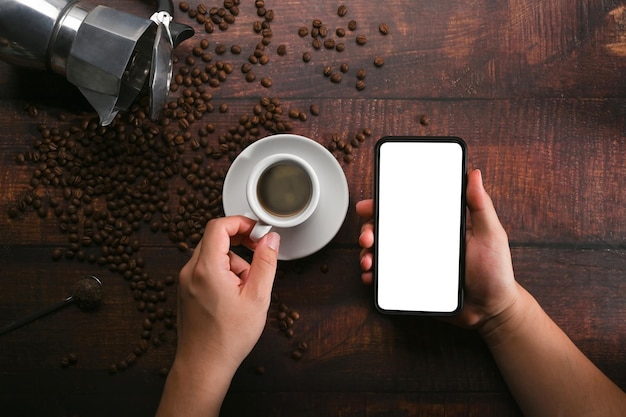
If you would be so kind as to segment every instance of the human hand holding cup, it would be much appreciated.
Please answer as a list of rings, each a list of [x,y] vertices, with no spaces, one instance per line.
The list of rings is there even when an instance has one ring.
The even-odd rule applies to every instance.
[[[248,203],[254,217],[258,220],[250,235],[251,240],[258,241],[273,228],[289,228],[297,226],[306,221],[316,210],[319,200],[320,193],[318,177],[312,167],[304,159],[289,153],[272,154],[258,162],[251,170],[246,187],[246,195]]]

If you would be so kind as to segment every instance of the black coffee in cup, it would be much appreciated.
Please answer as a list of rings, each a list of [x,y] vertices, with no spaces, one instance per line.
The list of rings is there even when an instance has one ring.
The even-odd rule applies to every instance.
[[[310,178],[305,170],[297,164],[290,162],[279,162],[269,167],[261,174],[257,183],[257,198],[263,208],[268,212],[276,216],[283,217],[293,216],[305,209],[310,201],[313,190],[313,186]]]

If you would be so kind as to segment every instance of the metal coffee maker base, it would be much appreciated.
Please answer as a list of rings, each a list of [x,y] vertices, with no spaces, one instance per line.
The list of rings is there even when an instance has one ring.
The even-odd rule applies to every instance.
[[[77,87],[97,112],[102,125],[110,124],[118,112],[127,110],[145,86],[150,96],[150,115],[155,120],[166,103],[172,72],[172,51],[180,43],[193,35],[193,28],[173,22],[173,5],[171,0],[158,1],[156,12],[148,19],[104,6],[90,7],[77,0],[0,0],[0,59],[19,66],[52,71],[63,76]]]

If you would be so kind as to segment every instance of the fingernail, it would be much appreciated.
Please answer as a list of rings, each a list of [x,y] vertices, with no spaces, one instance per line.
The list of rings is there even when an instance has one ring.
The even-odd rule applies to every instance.
[[[280,244],[280,235],[275,232],[271,232],[267,234],[266,238],[266,242],[269,248],[270,247],[273,251],[278,251]]]

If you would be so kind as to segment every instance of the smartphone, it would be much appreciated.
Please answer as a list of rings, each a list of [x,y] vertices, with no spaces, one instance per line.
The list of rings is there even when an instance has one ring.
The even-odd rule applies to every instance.
[[[467,146],[463,140],[457,137],[384,137],[376,143],[374,230],[375,235],[374,256],[374,275],[375,301],[377,309],[384,313],[438,315],[454,315],[462,309],[464,274]]]

